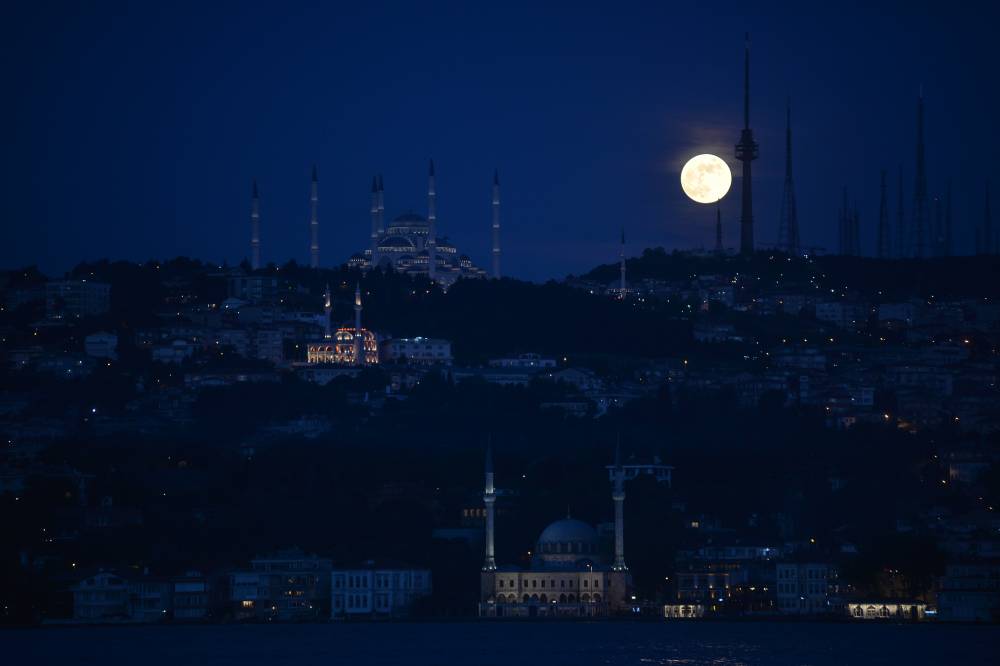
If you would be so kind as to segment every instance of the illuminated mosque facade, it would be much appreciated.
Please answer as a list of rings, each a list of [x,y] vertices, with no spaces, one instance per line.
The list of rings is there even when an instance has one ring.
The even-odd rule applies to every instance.
[[[356,285],[354,310],[355,312],[354,327],[341,327],[332,332],[331,323],[332,299],[328,284],[325,293],[324,314],[325,330],[323,340],[307,344],[307,364],[332,364],[352,366],[369,366],[378,364],[379,360],[378,340],[375,333],[362,327],[361,320],[362,305],[360,287]]]
[[[467,254],[459,254],[458,249],[445,237],[437,234],[435,170],[431,160],[428,175],[428,208],[427,217],[411,212],[399,215],[386,226],[385,221],[384,188],[381,176],[373,178],[371,194],[371,226],[369,248],[348,258],[348,266],[367,271],[374,267],[389,268],[402,273],[426,276],[446,288],[462,277],[489,278],[500,278],[500,189],[498,172],[494,172],[492,191],[491,266],[489,271],[475,265]],[[309,264],[311,268],[320,268],[320,234],[318,210],[318,172],[313,166],[310,190],[309,245]],[[262,268],[260,199],[256,179],[252,185],[250,224],[250,268],[255,271]]]
[[[431,160],[428,175],[428,217],[412,212],[401,214],[385,225],[384,187],[381,177],[373,178],[371,194],[371,226],[369,247],[363,252],[352,255],[348,262],[349,266],[365,270],[375,267],[390,268],[402,273],[424,275],[444,286],[449,286],[462,277],[483,278],[487,277],[500,278],[499,214],[500,196],[498,173],[494,173],[492,199],[492,251],[490,272],[475,265],[467,255],[461,253],[446,237],[438,235],[436,205],[435,168]]]

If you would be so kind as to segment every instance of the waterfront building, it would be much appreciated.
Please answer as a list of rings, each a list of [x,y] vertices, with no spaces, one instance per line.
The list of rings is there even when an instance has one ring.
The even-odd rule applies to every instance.
[[[432,590],[431,571],[424,569],[417,569],[400,566],[381,566],[370,560],[363,567],[347,569],[334,569],[331,573],[331,618],[337,619],[365,617],[399,617],[409,615],[415,603],[431,594]]]
[[[813,563],[779,563],[776,567],[776,593],[778,609],[781,613],[804,615],[825,614],[833,612],[832,600],[837,590],[838,570],[829,563],[815,562]]]
[[[328,607],[330,596],[330,574],[332,567],[331,560],[304,553],[296,548],[252,560],[250,571],[235,571],[230,574],[230,599],[237,619],[267,619],[284,620],[307,619],[321,617],[323,609]]]
[[[625,613],[633,606],[632,580],[624,559],[624,477],[620,456],[616,451],[612,498],[615,506],[614,547],[611,557],[603,551],[597,529],[570,516],[552,523],[544,529],[536,542],[530,564],[526,569],[496,564],[494,534],[496,492],[491,451],[487,452],[484,500],[486,510],[485,531],[485,558],[481,574],[479,614],[483,617],[600,617]]]
[[[108,621],[127,617],[129,606],[129,586],[127,581],[119,575],[109,572],[100,572],[81,580],[71,588],[73,599],[73,616],[75,620],[87,622]]]
[[[851,618],[859,620],[925,620],[927,607],[925,603],[913,601],[901,601],[871,600],[869,601],[851,601],[846,604],[845,611]]]

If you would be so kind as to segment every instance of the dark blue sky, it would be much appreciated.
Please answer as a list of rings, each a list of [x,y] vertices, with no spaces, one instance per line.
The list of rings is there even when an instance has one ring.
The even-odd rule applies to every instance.
[[[931,193],[943,192],[946,178],[953,182],[958,250],[972,249],[972,224],[982,218],[984,182],[1000,149],[994,15],[956,10],[954,4],[887,3],[876,8],[847,3],[807,4],[789,12],[782,3],[384,3],[50,3],[35,0],[10,7],[0,30],[4,84],[0,267],[37,263],[54,274],[83,259],[188,256],[234,262],[248,255],[250,181],[256,176],[262,192],[262,259],[308,261],[308,181],[311,164],[319,165],[322,263],[339,263],[367,244],[370,177],[384,173],[388,216],[412,209],[425,214],[426,162],[432,156],[438,165],[438,228],[481,265],[488,263],[491,171],[498,166],[503,186],[503,270],[518,277],[541,279],[581,271],[614,258],[619,227],[626,226],[631,254],[646,246],[687,247],[712,244],[713,210],[686,200],[677,181],[687,156],[714,151],[736,168],[733,151],[740,124],[743,32],[753,37],[753,126],[761,148],[755,167],[755,212],[759,242],[775,241],[783,170],[784,102],[792,96],[797,191],[804,244],[834,247],[841,186],[847,185],[861,207],[863,250],[873,251],[880,168],[890,168],[893,218],[897,164],[904,166],[907,207],[912,196],[916,93],[922,82],[926,97],[928,170]],[[723,203],[726,242],[736,244],[739,179]]]

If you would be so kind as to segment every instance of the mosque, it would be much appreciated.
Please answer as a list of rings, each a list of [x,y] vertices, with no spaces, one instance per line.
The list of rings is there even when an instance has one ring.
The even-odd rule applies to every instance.
[[[325,328],[323,340],[307,344],[307,364],[332,364],[358,366],[376,365],[379,361],[378,339],[375,333],[362,327],[361,322],[362,303],[361,298],[360,285],[356,285],[354,309],[355,313],[354,327],[340,327],[334,333],[331,329],[332,302],[330,289],[328,284],[325,291],[324,316]]]
[[[446,288],[461,277],[486,278],[488,274],[486,270],[475,265],[467,255],[459,253],[455,246],[437,232],[435,172],[433,161],[430,161],[428,178],[428,214],[426,218],[414,212],[403,213],[395,218],[386,226],[384,222],[384,187],[381,177],[373,178],[371,194],[371,221],[370,246],[363,252],[352,255],[348,262],[349,266],[365,270],[375,267],[391,268],[402,273],[426,275]],[[492,271],[489,275],[497,279],[500,275],[499,216],[500,195],[498,175],[495,171],[493,180],[492,259]]]
[[[627,475],[617,450],[614,465],[609,466],[615,512],[613,557],[604,557],[597,531],[589,524],[569,517],[553,522],[542,531],[535,546],[529,567],[525,569],[513,566],[497,566],[494,555],[494,508],[496,497],[492,459],[492,451],[488,450],[486,459],[484,503],[486,512],[485,560],[482,568],[479,613],[483,617],[604,617],[630,611],[633,604],[632,581],[624,557],[623,522],[624,485]]]
[[[428,213],[426,218],[414,212],[402,213],[385,226],[384,188],[381,176],[373,178],[371,193],[371,227],[369,247],[362,252],[352,255],[347,262],[350,267],[366,270],[376,267],[390,268],[403,273],[426,276],[446,288],[462,277],[500,279],[500,189],[498,171],[494,172],[492,191],[491,268],[489,272],[473,264],[469,256],[460,253],[446,237],[437,235],[435,168],[431,160],[428,177]],[[309,245],[309,264],[311,268],[320,268],[319,186],[317,168],[313,166],[310,192]],[[262,267],[260,198],[256,180],[252,184],[251,212],[250,267],[255,271]]]

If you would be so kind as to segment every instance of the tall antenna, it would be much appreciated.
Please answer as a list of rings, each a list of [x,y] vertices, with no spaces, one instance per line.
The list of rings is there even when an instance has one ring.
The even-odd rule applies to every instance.
[[[800,250],[800,244],[796,204],[792,174],[792,139],[790,101],[789,99],[786,110],[786,170],[779,222],[779,247],[790,255],[798,255]]]
[[[911,230],[912,238],[912,257],[924,257],[927,253],[926,245],[927,235],[927,209],[928,199],[925,163],[924,128],[924,112],[923,91],[921,86],[917,109],[916,175],[915,180],[913,222]]]
[[[758,145],[754,140],[749,124],[750,96],[750,87],[749,83],[750,63],[749,33],[747,32],[745,46],[744,124],[739,143],[736,144],[736,158],[743,163],[742,176],[742,202],[740,228],[741,229],[740,250],[742,255],[751,255],[754,251],[754,239],[752,205],[752,175],[751,162],[759,157]]]

